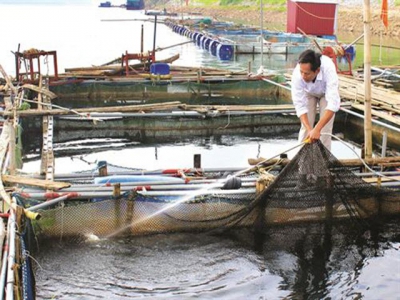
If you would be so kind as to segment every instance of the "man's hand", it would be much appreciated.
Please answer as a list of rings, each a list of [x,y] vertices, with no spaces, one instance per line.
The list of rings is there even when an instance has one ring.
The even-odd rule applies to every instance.
[[[320,130],[316,129],[318,128],[313,128],[309,133],[308,131],[307,138],[311,141],[309,142],[314,142],[320,139],[321,134]]]

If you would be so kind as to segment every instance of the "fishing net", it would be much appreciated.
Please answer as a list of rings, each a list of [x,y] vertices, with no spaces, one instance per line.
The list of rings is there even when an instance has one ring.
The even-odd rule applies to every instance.
[[[117,197],[94,198],[83,201],[69,202],[41,212],[41,220],[35,221],[37,232],[54,237],[82,234],[93,234],[101,236],[112,236],[122,234],[139,235],[164,232],[221,230],[236,227],[255,227],[259,229],[272,224],[292,224],[298,222],[333,220],[343,218],[365,219],[380,214],[394,214],[400,212],[398,194],[391,190],[376,187],[354,174],[351,167],[345,166],[320,143],[305,144],[284,169],[276,172],[277,176],[269,180],[254,177],[253,185],[245,186],[239,183],[245,178],[235,178],[236,184],[190,190],[167,190],[156,192],[146,191],[145,187],[137,187]]]
[[[275,180],[258,198],[259,206],[265,209],[266,213],[262,215],[265,223],[281,223],[306,220],[319,220],[348,217],[360,219],[369,217],[381,213],[399,213],[399,198],[395,191],[378,187],[365,181],[354,173],[352,167],[343,165],[319,140],[318,142],[304,145],[298,153],[284,169]]]

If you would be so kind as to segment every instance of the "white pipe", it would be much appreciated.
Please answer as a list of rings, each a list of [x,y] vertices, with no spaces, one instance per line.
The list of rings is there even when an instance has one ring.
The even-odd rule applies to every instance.
[[[193,184],[157,185],[153,185],[152,182],[148,182],[140,185],[133,184],[121,186],[121,192],[133,190],[139,187],[140,189],[143,187],[147,188],[147,186],[149,190],[195,190],[205,188],[209,186],[209,184]],[[104,191],[112,192],[114,188],[115,183],[113,183],[112,186],[94,185],[87,185],[83,184],[82,186],[77,185],[62,190],[62,192],[74,193],[89,192],[106,192]],[[69,197],[66,195],[52,200],[46,202],[47,206],[54,204],[60,201],[64,200]],[[246,181],[241,184],[242,187],[250,187],[255,186],[255,178],[250,182]],[[24,189],[23,193],[30,193],[41,192],[41,190],[35,189]],[[32,211],[46,206],[40,207],[42,204],[34,206],[26,209]],[[224,183],[220,181],[220,182],[213,186],[215,188],[221,188]],[[216,181],[210,183],[216,183]]]
[[[6,283],[7,265],[8,254],[9,242],[9,235],[7,231],[7,235],[5,241],[3,253],[1,270],[0,279],[0,300],[3,300],[4,298],[5,287]],[[8,219],[8,226],[10,226],[10,219]],[[4,227],[3,221],[1,221],[2,225],[3,229]],[[2,244],[1,244],[2,246],[4,245]]]
[[[382,143],[382,148],[381,155],[382,157],[386,157],[387,143],[387,132],[385,131],[383,132]]]
[[[386,128],[390,129],[399,133],[400,133],[400,128],[393,126],[389,125],[391,124],[384,123],[378,120],[372,119],[371,122]],[[363,119],[364,117],[364,116],[360,114],[350,110],[343,108],[341,108],[339,109],[347,113],[358,117]]]
[[[256,189],[252,188],[248,189],[232,190],[205,190],[200,194],[195,194],[198,196],[206,194],[209,194],[217,196],[225,196],[234,195],[241,194],[239,195],[254,194],[256,191]],[[138,191],[138,195],[139,194],[146,196],[186,196],[191,195],[186,191]]]
[[[57,203],[64,200],[65,200],[72,196],[69,194],[62,196],[39,204],[28,208],[26,209],[30,211],[35,211],[39,209],[44,208]]]
[[[7,271],[6,294],[6,300],[13,300],[14,298],[14,272],[15,258],[16,244],[15,246],[16,238],[16,218],[14,209],[10,209],[10,213],[8,225],[9,237],[9,249],[7,265]]]

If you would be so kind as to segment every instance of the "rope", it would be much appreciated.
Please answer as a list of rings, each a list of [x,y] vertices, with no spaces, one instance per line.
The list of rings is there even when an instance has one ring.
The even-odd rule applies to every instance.
[[[269,158],[263,160],[255,165],[237,172],[232,176],[236,176],[246,173],[255,169],[260,169],[261,166],[265,163],[274,158],[283,155],[281,154],[285,154],[295,149],[296,148],[308,143],[308,141],[304,141],[284,151]]]
[[[228,115],[228,121],[226,125],[222,127],[218,127],[219,131],[221,129],[225,129],[229,127],[230,123],[230,111],[229,108],[227,111]]]
[[[399,181],[400,183],[400,180],[386,175],[378,171],[373,170],[357,152],[344,142],[343,140],[336,136],[328,133],[323,133],[320,135],[328,135],[336,139],[351,150],[369,171],[373,173],[378,176],[379,176],[392,180]]]
[[[329,17],[321,17],[312,13],[308,11],[302,7],[296,2],[294,2],[296,6],[302,10],[302,11],[311,16],[322,20],[335,20],[335,18]]]

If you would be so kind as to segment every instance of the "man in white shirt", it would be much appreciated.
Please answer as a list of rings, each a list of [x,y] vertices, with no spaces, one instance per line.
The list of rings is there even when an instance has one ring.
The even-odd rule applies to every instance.
[[[320,139],[326,148],[331,150],[331,135],[320,135],[323,133],[331,134],[332,131],[335,113],[339,110],[340,106],[339,83],[335,65],[332,60],[328,57],[312,50],[306,50],[300,54],[298,63],[293,72],[291,92],[292,96],[292,100],[295,107],[297,116],[301,119],[301,128],[299,134],[299,142],[303,142],[304,140],[309,138],[311,142],[313,142]],[[317,110],[319,106],[319,121],[315,124]]]

